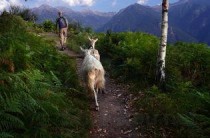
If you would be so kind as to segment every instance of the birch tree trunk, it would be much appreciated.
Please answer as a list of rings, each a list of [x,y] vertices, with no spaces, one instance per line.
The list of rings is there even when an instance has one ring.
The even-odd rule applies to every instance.
[[[168,0],[163,0],[162,3],[162,17],[161,34],[161,38],[160,45],[158,53],[157,63],[156,78],[157,82],[160,84],[164,84],[165,82],[165,65],[166,49],[167,43],[168,27],[168,12],[169,4]]]

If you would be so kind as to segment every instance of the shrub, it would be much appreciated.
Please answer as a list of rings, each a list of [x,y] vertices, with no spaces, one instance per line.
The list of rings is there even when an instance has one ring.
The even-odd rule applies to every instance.
[[[43,27],[44,31],[49,32],[51,32],[55,30],[55,24],[50,20],[45,20],[43,23]]]
[[[145,86],[150,84],[154,82],[156,65],[156,60],[157,54],[156,50],[158,45],[158,39],[155,37],[151,35],[142,33],[134,33],[131,32],[127,33],[111,33],[109,36],[108,34],[103,36],[101,35],[100,34],[98,43],[99,47],[99,50],[101,54],[106,60],[110,60],[112,66],[108,69],[113,71],[113,74],[117,76],[122,78],[122,77],[127,80],[134,81],[137,83],[140,83]]]
[[[173,46],[170,46],[167,54],[166,65],[167,66],[166,71],[168,75],[168,82],[170,82],[174,84],[180,82],[187,81],[191,81],[193,85],[193,86],[200,87],[204,88],[205,87],[209,89],[210,80],[209,75],[210,77],[210,51],[208,47],[207,49],[207,46],[203,44],[197,44],[183,43],[179,42],[181,43],[177,43]]]

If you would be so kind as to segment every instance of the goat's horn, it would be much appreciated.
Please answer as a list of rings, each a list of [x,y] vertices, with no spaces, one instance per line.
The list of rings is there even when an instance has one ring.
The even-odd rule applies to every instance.
[[[85,50],[80,46],[81,51],[85,52]]]

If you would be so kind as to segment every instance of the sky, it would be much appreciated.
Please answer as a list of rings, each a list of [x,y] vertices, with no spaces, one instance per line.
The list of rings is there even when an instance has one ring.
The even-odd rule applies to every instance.
[[[11,5],[16,5],[23,6],[26,8],[30,8],[37,7],[43,4],[47,4],[54,7],[61,6],[63,6],[71,8],[74,10],[79,10],[88,9],[96,11],[109,12],[116,12],[123,8],[124,8],[132,4],[136,3],[144,5],[152,6],[156,5],[161,4],[162,0],[26,0],[28,1],[22,0],[0,0],[0,11],[7,8]],[[172,3],[176,2],[179,0],[169,0],[171,4]]]

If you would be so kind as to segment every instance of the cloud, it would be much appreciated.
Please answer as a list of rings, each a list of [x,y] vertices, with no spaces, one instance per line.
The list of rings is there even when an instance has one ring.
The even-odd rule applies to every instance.
[[[5,0],[1,0],[0,3],[0,11],[4,10],[5,9],[9,6],[9,3]]]
[[[137,3],[140,4],[145,4],[149,1],[147,0],[138,0]]]
[[[92,6],[95,2],[95,0],[60,0],[66,3],[71,6]]]
[[[117,4],[117,0],[113,0],[112,5],[113,7]]]
[[[32,6],[30,5],[37,6],[38,6],[42,4],[57,5],[61,5],[78,6],[92,6],[95,2],[97,0],[28,0],[26,3],[25,0],[0,0],[0,11],[4,10],[2,9],[7,9],[12,5],[16,5],[20,6],[27,5]]]
[[[0,11],[3,11],[4,9],[8,10],[11,5],[22,6],[22,2],[19,0],[0,0]],[[22,0],[22,1],[23,1],[24,0]]]
[[[19,6],[23,4],[20,4],[24,1],[22,0],[7,0],[10,4],[11,5],[19,5]]]

